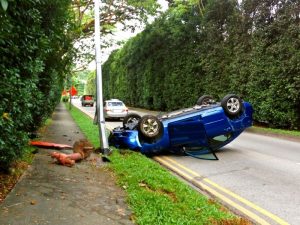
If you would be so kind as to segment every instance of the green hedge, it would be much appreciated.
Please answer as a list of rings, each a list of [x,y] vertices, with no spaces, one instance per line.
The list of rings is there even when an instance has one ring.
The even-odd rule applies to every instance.
[[[205,2],[204,15],[200,13],[199,6],[188,3],[174,4],[165,14],[150,25],[141,33],[127,42],[122,49],[113,52],[103,67],[104,89],[104,98],[119,98],[125,101],[128,105],[158,110],[172,110],[193,105],[202,94],[210,94],[219,100],[228,93],[236,93],[253,104],[255,110],[254,119],[273,127],[300,129],[300,44],[299,13],[296,13],[300,3],[296,1],[257,1],[245,0],[241,3],[231,0],[210,0]]]
[[[1,101],[0,108],[0,168],[7,168],[11,162],[21,156],[23,147],[27,144],[28,138],[28,134],[36,130],[45,120],[49,116],[60,99],[64,77],[68,73],[71,63],[71,57],[68,53],[72,48],[71,41],[67,34],[68,30],[73,28],[70,22],[71,15],[69,11],[71,0],[41,0],[37,1],[29,0],[20,0],[16,1],[10,0],[6,12],[0,6],[0,97]]]

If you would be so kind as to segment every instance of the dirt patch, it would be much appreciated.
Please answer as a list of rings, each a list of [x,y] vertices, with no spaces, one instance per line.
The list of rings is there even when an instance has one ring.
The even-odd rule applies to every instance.
[[[160,194],[169,197],[171,201],[176,202],[177,202],[177,198],[176,193],[168,191],[169,190],[159,189],[156,190],[152,188],[144,181],[140,181],[139,184],[139,186],[146,189],[147,191],[152,192],[156,192]]]
[[[29,164],[25,162],[21,161],[17,161],[17,162],[13,164],[9,171],[0,171],[0,204],[3,202],[6,197],[14,187],[17,182],[22,175],[27,169],[29,166]]]

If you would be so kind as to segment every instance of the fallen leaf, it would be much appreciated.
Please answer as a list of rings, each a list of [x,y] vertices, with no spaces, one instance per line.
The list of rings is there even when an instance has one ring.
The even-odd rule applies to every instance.
[[[142,187],[146,187],[146,184],[144,183],[139,183],[139,186]]]
[[[118,214],[123,216],[127,215],[125,213],[125,210],[121,208],[118,208],[117,211]]]
[[[37,202],[34,200],[33,200],[29,203],[32,205],[36,205]]]

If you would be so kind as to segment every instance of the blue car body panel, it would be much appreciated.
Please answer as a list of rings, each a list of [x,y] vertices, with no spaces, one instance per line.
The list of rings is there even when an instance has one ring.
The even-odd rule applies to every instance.
[[[243,112],[238,116],[231,118],[226,115],[220,104],[215,104],[203,107],[196,107],[167,114],[160,117],[159,118],[163,125],[163,134],[161,138],[150,143],[143,141],[139,134],[139,130],[127,130],[119,127],[114,129],[109,139],[110,144],[120,148],[127,148],[139,151],[144,154],[154,154],[164,152],[177,152],[182,151],[183,148],[188,149],[204,149],[217,150],[230,142],[240,135],[246,128],[252,126],[252,118],[253,110],[251,104],[247,102],[243,102]]]

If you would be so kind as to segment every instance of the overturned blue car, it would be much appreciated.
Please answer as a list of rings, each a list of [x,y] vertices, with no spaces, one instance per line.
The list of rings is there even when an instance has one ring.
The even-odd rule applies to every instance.
[[[123,127],[118,127],[113,130],[109,137],[109,144],[119,148],[127,148],[138,151],[144,154],[150,155],[169,152],[174,153],[184,153],[194,156],[209,153],[213,153],[230,142],[240,135],[244,130],[252,125],[252,119],[253,109],[250,103],[244,101],[238,96],[234,94],[228,94],[219,102],[215,102],[211,96],[207,95],[201,96],[198,100],[195,106],[156,116],[148,115],[142,117],[137,114],[132,113],[127,115],[123,121]]]

